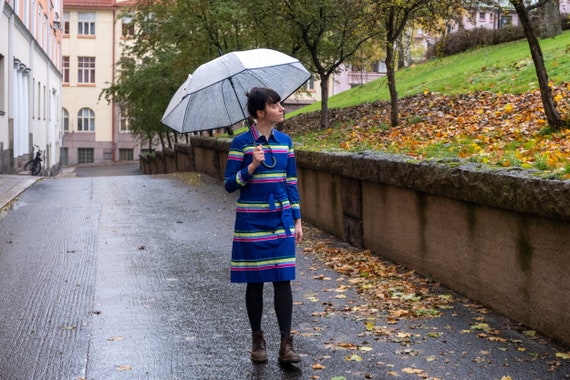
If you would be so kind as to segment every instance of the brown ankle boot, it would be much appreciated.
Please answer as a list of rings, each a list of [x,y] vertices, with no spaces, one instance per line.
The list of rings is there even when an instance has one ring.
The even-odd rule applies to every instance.
[[[250,357],[252,361],[258,363],[262,363],[267,361],[266,344],[265,340],[263,336],[263,331],[259,330],[261,331],[256,331],[252,333],[252,342],[251,357]]]
[[[281,342],[280,346],[278,359],[279,363],[297,363],[301,361],[300,356],[294,351],[293,346],[293,337],[290,335],[286,335],[282,334],[281,337]]]

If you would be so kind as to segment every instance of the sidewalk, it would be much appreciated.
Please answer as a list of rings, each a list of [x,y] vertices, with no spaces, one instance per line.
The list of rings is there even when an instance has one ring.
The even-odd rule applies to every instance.
[[[15,198],[31,185],[42,177],[38,177],[29,175],[0,175],[0,209],[3,209],[7,205]]]
[[[0,217],[0,333],[0,378],[9,380],[34,379],[103,379],[124,380],[155,379],[208,380],[212,379],[263,380],[355,380],[370,379],[419,380],[549,380],[570,379],[570,349],[447,289],[430,283],[429,292],[446,300],[439,317],[399,318],[404,311],[397,299],[428,299],[422,288],[411,289],[403,277],[384,269],[381,282],[360,286],[381,266],[369,258],[359,258],[355,249],[319,230],[305,224],[305,241],[298,247],[297,280],[293,282],[295,347],[303,359],[298,365],[280,366],[277,361],[279,331],[272,305],[272,288],[267,285],[263,322],[270,360],[258,366],[249,360],[251,338],[244,302],[244,286],[229,283],[229,264],[236,194],[227,194],[219,180],[193,173],[148,176],[80,177],[76,178],[45,178],[17,198],[17,205]],[[6,197],[9,181],[17,181],[21,189],[33,176],[0,176],[1,196]],[[377,291],[386,295],[380,305],[374,305],[363,293],[364,288]],[[369,273],[356,272],[356,262],[371,265]],[[407,269],[408,278],[416,282],[420,279]],[[32,240],[28,226],[36,224]],[[357,259],[355,264],[345,260],[351,256]]]
[[[22,174],[4,175],[0,175],[0,210],[6,206],[26,189],[32,185],[37,181],[42,179],[44,177],[38,176],[34,176],[27,174]],[[58,174],[57,178],[75,177],[75,167],[71,167],[69,168],[63,168],[60,174]]]

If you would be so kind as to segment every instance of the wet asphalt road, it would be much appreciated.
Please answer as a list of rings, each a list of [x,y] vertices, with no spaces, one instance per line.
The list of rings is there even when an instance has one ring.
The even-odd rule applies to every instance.
[[[295,347],[304,360],[299,365],[284,367],[277,365],[278,331],[272,307],[272,286],[266,286],[264,326],[267,336],[269,363],[256,366],[249,361],[250,335],[243,299],[244,285],[229,284],[229,260],[235,196],[224,191],[220,181],[199,174],[139,176],[136,167],[126,166],[124,172],[114,168],[76,168],[76,178],[45,178],[26,190],[0,218],[0,379],[18,380],[31,379],[254,379],[462,379],[562,379],[570,378],[570,360],[555,357],[570,350],[539,336],[527,337],[517,325],[456,295],[457,303],[440,318],[405,321],[387,327],[386,336],[373,336],[366,328],[364,316],[344,311],[365,303],[351,288],[341,296],[335,291],[341,278],[300,246],[298,257],[298,279],[294,284],[294,313]],[[472,327],[482,321],[501,332],[501,340],[482,339]],[[376,325],[386,324],[379,315]]]

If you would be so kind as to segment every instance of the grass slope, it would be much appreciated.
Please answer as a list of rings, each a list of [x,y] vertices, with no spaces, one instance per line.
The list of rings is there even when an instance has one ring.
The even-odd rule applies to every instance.
[[[480,48],[460,54],[435,60],[403,69],[396,72],[396,84],[400,98],[421,93],[427,89],[431,92],[437,92],[448,95],[452,95],[482,90],[497,92],[517,94],[538,89],[535,71],[527,41],[521,40],[516,42]],[[566,31],[561,35],[540,41],[549,78],[555,83],[570,81],[570,31]],[[342,108],[382,100],[389,100],[389,94],[385,77],[341,93],[329,98],[329,108]],[[322,103],[318,102],[291,113],[289,117],[302,113],[320,110]]]
[[[358,151],[373,150],[405,155],[415,160],[455,158],[494,167],[515,167],[532,170],[545,177],[566,180],[570,179],[570,128],[553,134],[546,123],[534,67],[526,40],[483,48],[400,70],[397,74],[400,108],[400,127],[390,128],[389,94],[385,79],[380,79],[339,94],[330,98],[330,126],[324,131],[319,129],[320,102],[288,114],[290,133],[301,149]],[[558,110],[563,118],[568,119],[570,110],[570,35],[569,30],[558,37],[540,41]]]

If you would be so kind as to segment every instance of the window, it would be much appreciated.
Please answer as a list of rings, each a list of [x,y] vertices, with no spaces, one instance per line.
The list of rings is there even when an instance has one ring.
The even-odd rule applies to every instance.
[[[95,118],[94,113],[91,109],[87,108],[82,108],[78,114],[78,120],[77,127],[78,131],[95,131]]]
[[[95,83],[95,57],[78,57],[78,83]]]
[[[38,5],[37,12],[37,18],[35,22],[35,35],[38,42],[39,46],[43,46],[43,42],[42,37],[43,39],[42,26],[42,21],[43,9],[41,5]]]
[[[24,13],[23,18],[25,26],[29,29],[30,23],[30,6],[29,1],[24,1]]]
[[[95,35],[95,13],[91,12],[78,12],[78,35]]]
[[[85,164],[94,163],[94,149],[92,148],[78,148],[78,164]]]
[[[63,83],[68,84],[69,82],[69,72],[70,68],[69,61],[69,56],[63,56],[62,59],[62,73]]]
[[[486,20],[486,13],[484,12],[480,12],[479,15],[479,20],[483,22],[487,21]]]
[[[314,91],[315,89],[315,85],[313,77],[311,75],[311,77],[305,84],[305,90],[310,91]]]
[[[126,108],[123,106],[121,106],[120,109],[120,131],[123,132],[128,132],[129,130],[129,119],[127,115]]]
[[[70,17],[69,12],[63,12],[63,34],[65,35],[69,35],[70,33]]]
[[[1,53],[0,56],[0,116],[5,114],[6,110],[5,98],[5,94],[4,87],[6,86],[4,69],[5,61],[4,57]]]
[[[43,100],[42,104],[43,108],[43,120],[46,120],[46,115],[48,96],[47,88],[44,84],[43,89]]]
[[[51,30],[49,27],[49,21],[47,15],[44,14],[42,28],[42,37],[43,43],[42,48],[43,46],[45,50],[49,50],[49,44],[50,40]]]
[[[62,108],[62,128],[64,132],[68,132],[69,130],[69,115],[68,111],[64,108]]]
[[[122,36],[125,37],[130,37],[134,36],[135,33],[134,22],[131,14],[126,16],[123,16],[121,20],[122,24]]]
[[[42,95],[41,88],[41,84],[38,80],[37,87],[37,118],[40,119],[41,117],[41,107],[42,103],[41,96]]]
[[[132,161],[134,160],[134,156],[133,149],[120,148],[119,151],[119,160],[122,161]]]

